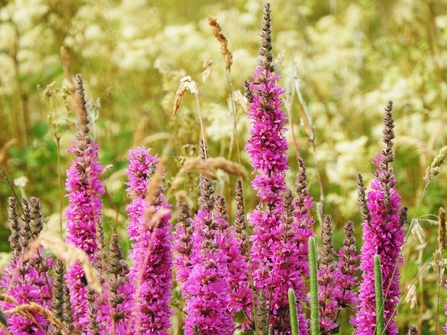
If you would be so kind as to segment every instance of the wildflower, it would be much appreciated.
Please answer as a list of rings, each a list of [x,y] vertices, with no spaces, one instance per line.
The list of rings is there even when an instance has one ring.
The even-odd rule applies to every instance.
[[[219,195],[216,198],[213,214],[213,218],[216,222],[218,231],[217,240],[217,244],[225,257],[226,265],[228,269],[228,275],[227,280],[230,287],[229,300],[229,311],[233,313],[244,312],[246,316],[250,316],[251,302],[251,290],[249,286],[249,265],[244,254],[241,253],[241,246],[239,242],[236,238],[236,232],[233,227],[229,226],[228,219],[228,215],[226,210],[225,199]]]
[[[170,317],[172,313],[169,305],[171,293],[172,265],[170,246],[169,220],[171,216],[171,208],[164,198],[162,187],[157,184],[153,199],[146,199],[148,186],[152,178],[156,178],[155,173],[159,158],[150,155],[150,149],[138,148],[129,152],[129,166],[127,172],[129,177],[128,188],[130,195],[134,197],[131,204],[127,206],[130,221],[128,229],[132,247],[129,257],[133,262],[129,275],[130,282],[137,287],[133,294],[133,303],[131,327],[127,330],[128,334],[131,329],[138,333],[167,335],[167,330],[170,326]],[[147,213],[151,213],[151,218],[155,218],[156,222],[150,223]]]
[[[52,280],[53,286],[53,297],[51,303],[51,307],[54,314],[58,319],[62,321],[63,317],[64,289],[64,278],[65,266],[62,260],[56,259],[54,267],[54,271]],[[53,327],[53,335],[62,335],[61,331],[54,326]]]
[[[194,252],[191,258],[192,268],[189,276],[183,286],[184,297],[186,298],[186,304],[185,311],[187,314],[184,327],[185,335],[193,335],[198,331],[205,334],[230,335],[234,333],[234,323],[232,320],[232,315],[229,310],[229,296],[230,288],[227,279],[228,273],[225,256],[217,246],[215,242],[217,231],[217,223],[213,220],[210,212],[200,209],[193,221],[195,229],[193,235],[193,241],[194,245],[198,250]]]
[[[334,257],[334,245],[332,229],[332,221],[329,215],[327,215],[324,221],[322,229],[322,245],[320,267],[318,272],[320,319],[320,332],[323,334],[330,334],[338,326],[336,322],[338,309],[337,303],[333,297],[337,288],[334,284],[337,280],[336,276],[337,274],[333,263]]]
[[[251,249],[253,272],[253,282],[258,293],[267,292],[268,305],[271,306],[270,323],[273,328],[282,331],[289,330],[288,317],[288,289],[292,288],[297,291],[297,297],[305,299],[305,286],[303,280],[306,270],[304,264],[307,260],[299,258],[300,253],[307,255],[307,235],[301,235],[303,229],[308,229],[307,222],[293,220],[288,226],[284,221],[285,213],[282,193],[286,191],[284,178],[287,170],[287,142],[284,135],[286,116],[281,109],[282,104],[281,96],[285,91],[275,84],[280,77],[273,72],[272,55],[270,5],[265,4],[263,14],[261,37],[260,59],[251,83],[246,87],[247,99],[251,102],[249,116],[253,122],[250,131],[251,137],[247,142],[246,149],[252,160],[251,164],[257,172],[252,184],[260,199],[260,203],[256,210],[251,214],[249,221],[254,227],[251,239],[253,245]],[[297,306],[300,320],[301,330],[305,334],[307,325],[301,312],[301,306]]]
[[[241,254],[245,256],[247,262],[249,258],[248,247],[248,239],[246,231],[245,208],[242,188],[242,184],[241,180],[237,180],[236,188],[235,193],[236,209],[235,214],[235,223],[234,223],[236,234],[236,238],[238,241]]]
[[[230,295],[231,289],[229,281],[230,273],[228,269],[228,256],[221,248],[226,242],[219,230],[219,226],[226,224],[212,215],[215,204],[213,182],[201,174],[199,187],[201,195],[199,199],[199,211],[191,222],[193,229],[191,238],[193,249],[189,257],[189,274],[182,285],[183,295],[186,300],[185,311],[187,315],[184,328],[186,335],[201,333],[221,335],[229,335],[234,333],[235,325],[232,320]],[[207,156],[207,149],[203,141],[200,141],[200,156],[203,161]],[[223,221],[222,212],[220,216]]]
[[[315,236],[312,227],[314,224],[314,220],[311,214],[311,211],[314,205],[313,199],[307,191],[307,177],[306,170],[303,159],[298,157],[298,172],[296,180],[296,197],[293,201],[295,221],[294,226],[296,242],[298,247],[296,258],[297,271],[300,273],[302,278],[305,278],[309,276],[309,265],[307,261],[308,257],[308,242],[309,238]],[[304,284],[302,282],[295,290],[295,296],[298,301],[307,301],[307,290]],[[300,324],[305,323],[300,321]]]
[[[31,198],[29,202],[23,198],[22,205],[24,213],[19,220],[15,198],[10,198],[9,202],[8,215],[11,232],[10,242],[14,250],[10,261],[4,270],[0,282],[0,287],[6,295],[10,296],[16,300],[18,304],[27,304],[33,302],[45,308],[50,308],[53,287],[48,274],[49,270],[53,265],[52,259],[44,256],[42,247],[28,259],[24,258],[25,247],[33,237],[33,230],[36,238],[39,232],[40,234],[41,223],[40,219],[42,215],[40,211],[40,205],[37,198]],[[50,323],[45,317],[34,311],[30,311],[33,321],[18,313],[10,314],[7,320],[8,324],[7,330],[12,334],[27,334],[31,333],[39,335],[46,335],[50,327]],[[0,306],[1,310],[6,311],[17,306],[5,301],[1,301]]]
[[[403,225],[406,218],[406,207],[401,208],[401,198],[396,189],[396,181],[393,175],[393,171],[389,164],[395,159],[392,148],[394,135],[394,121],[392,117],[392,102],[390,101],[385,109],[384,119],[383,142],[387,145],[373,161],[378,167],[370,190],[367,195],[366,204],[369,212],[363,216],[369,220],[363,223],[364,232],[363,237],[364,242],[361,252],[361,263],[360,267],[363,272],[363,281],[360,286],[359,297],[359,311],[356,317],[357,335],[373,335],[376,322],[375,309],[374,272],[374,255],[379,255],[382,267],[384,295],[384,303],[383,310],[387,335],[393,335],[398,334],[396,323],[396,310],[400,294],[398,282],[400,278],[399,264],[403,262],[401,248],[404,242],[404,236]]]
[[[177,279],[181,282],[185,282],[191,270],[191,263],[190,259],[193,248],[192,239],[193,227],[191,221],[191,216],[189,206],[186,197],[179,196],[177,203],[177,210],[178,222],[176,226],[176,231],[174,237],[174,241],[173,248],[176,253],[176,257],[174,261],[176,268]]]
[[[76,158],[71,164],[67,172],[66,188],[69,199],[69,205],[66,211],[67,223],[67,241],[86,252],[90,260],[94,263],[94,255],[99,251],[96,237],[102,223],[101,211],[102,207],[102,202],[100,197],[104,192],[103,186],[100,177],[103,170],[98,158],[99,147],[89,135],[89,121],[84,92],[84,86],[81,76],[77,75],[78,86],[77,91],[81,104],[78,113],[77,125],[79,130],[76,137],[77,141],[72,143],[72,148],[66,151],[76,154]],[[88,306],[86,300],[88,288],[83,269],[78,263],[68,269],[66,277],[69,287],[75,326],[77,330],[85,329],[89,324],[88,313]]]
[[[339,257],[339,261],[335,263],[336,270],[338,273],[336,277],[335,284],[337,288],[334,293],[334,298],[336,301],[339,309],[340,309],[350,306],[356,312],[358,303],[357,293],[353,291],[353,288],[357,286],[357,278],[355,274],[358,269],[357,262],[359,258],[356,251],[353,223],[350,221],[346,223],[344,230],[344,246],[339,251],[337,255]],[[350,323],[354,322],[352,319]]]
[[[129,273],[129,268],[124,258],[121,248],[118,241],[120,237],[115,232],[110,239],[110,255],[109,259],[110,259],[107,269],[112,276],[109,280],[111,294],[111,298],[113,311],[111,317],[114,321],[115,329],[112,333],[121,334],[125,334],[127,325],[133,288],[128,280],[127,274]]]

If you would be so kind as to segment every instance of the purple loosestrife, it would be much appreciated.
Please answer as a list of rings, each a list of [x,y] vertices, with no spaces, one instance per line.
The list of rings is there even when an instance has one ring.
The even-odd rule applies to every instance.
[[[219,231],[219,224],[212,215],[215,201],[213,183],[201,173],[199,186],[201,195],[199,199],[199,210],[191,222],[193,229],[191,240],[193,249],[190,255],[190,274],[182,285],[183,295],[186,301],[185,311],[187,315],[184,327],[185,335],[205,334],[222,335],[230,335],[234,333],[235,327],[230,309],[230,295],[231,289],[228,280],[229,274],[226,254],[221,250],[218,242],[221,238]],[[200,155],[202,160],[207,159],[207,149],[201,140],[200,147]]]
[[[124,256],[121,248],[119,244],[119,235],[115,233],[111,235],[109,251],[110,251],[109,262],[106,270],[112,275],[109,279],[109,283],[111,294],[111,298],[113,311],[111,317],[114,321],[115,327],[114,334],[125,335],[127,325],[133,288],[128,279],[129,267],[127,263],[124,259]]]
[[[337,278],[340,273],[337,273],[333,263],[334,259],[334,246],[331,217],[328,214],[325,218],[322,229],[322,245],[320,265],[318,270],[319,298],[320,329],[320,333],[324,335],[330,335],[333,330],[338,326],[336,322],[338,308],[336,300],[334,298],[335,291],[339,289],[336,286]]]
[[[14,198],[9,198],[8,216],[11,233],[9,241],[13,250],[11,260],[4,270],[0,282],[0,287],[5,294],[10,296],[16,300],[19,304],[27,304],[33,302],[45,308],[50,308],[53,287],[48,272],[53,265],[52,259],[43,256],[43,248],[39,249],[36,254],[31,256],[28,260],[24,260],[25,252],[24,246],[28,245],[31,238],[36,238],[42,229],[42,222],[39,201],[35,198],[31,198],[29,202],[23,198],[22,203],[24,213],[20,220],[17,213],[17,205]],[[18,313],[8,315],[7,319],[8,325],[7,329],[11,334],[18,335],[32,334],[46,335],[50,328],[50,323],[48,319],[36,312],[32,311],[30,313],[34,320],[32,321]],[[0,308],[4,311],[15,307],[13,304],[0,301]]]
[[[248,247],[248,239],[246,230],[245,207],[241,180],[237,180],[235,195],[236,208],[235,215],[235,223],[234,223],[236,234],[236,238],[238,242],[241,254],[244,255],[248,262],[249,259]]]
[[[296,185],[296,197],[293,202],[294,208],[295,224],[294,222],[295,236],[297,241],[298,251],[296,255],[296,263],[297,271],[300,275],[302,279],[297,285],[295,289],[295,293],[297,301],[307,301],[307,289],[304,283],[304,278],[309,278],[309,265],[307,261],[308,257],[308,242],[309,238],[315,236],[312,228],[314,224],[314,220],[311,214],[311,211],[314,205],[313,199],[309,194],[307,190],[307,177],[306,170],[303,159],[298,157],[298,171]],[[306,323],[304,313],[300,313],[300,327],[306,327]],[[297,306],[298,312],[303,308],[301,306]],[[304,328],[300,328],[302,332]]]
[[[406,219],[407,207],[401,208],[401,198],[396,189],[396,181],[389,165],[394,159],[392,147],[394,135],[394,121],[392,115],[392,102],[390,101],[385,109],[384,120],[383,141],[386,145],[386,149],[382,149],[381,154],[374,159],[374,163],[378,166],[371,188],[367,195],[366,204],[367,210],[362,208],[363,217],[367,219],[363,224],[364,231],[363,238],[364,242],[361,252],[361,263],[360,268],[363,272],[363,281],[360,286],[359,295],[359,310],[356,316],[356,335],[374,335],[376,320],[375,310],[374,269],[374,255],[379,255],[381,262],[383,279],[384,301],[384,306],[383,310],[386,328],[386,335],[394,335],[398,334],[395,318],[400,295],[399,286],[400,273],[399,266],[402,261],[401,248],[404,242],[404,235],[403,226]],[[364,199],[359,199],[359,203],[364,204]]]
[[[135,332],[145,334],[156,334],[160,335],[167,334],[167,330],[170,326],[170,316],[172,312],[169,306],[171,294],[172,268],[172,260],[170,246],[169,220],[171,216],[171,208],[164,198],[161,185],[150,185],[151,179],[162,179],[162,171],[156,167],[159,162],[159,158],[150,155],[150,149],[138,148],[129,152],[129,166],[127,172],[129,179],[128,190],[133,198],[132,202],[127,207],[130,221],[128,230],[131,241],[132,249],[129,256],[133,262],[129,275],[130,282],[136,287],[133,293],[133,302],[131,320],[127,330],[127,334]],[[152,199],[147,198],[148,190],[151,186],[156,188]]]
[[[288,147],[284,134],[285,128],[286,115],[281,109],[282,104],[281,96],[285,91],[275,84],[280,77],[273,72],[272,55],[270,5],[265,4],[263,14],[261,36],[260,60],[252,81],[246,88],[247,99],[251,102],[249,116],[252,120],[250,132],[251,136],[247,143],[246,148],[252,160],[252,165],[257,173],[252,184],[260,199],[260,203],[256,210],[250,215],[249,222],[253,227],[252,246],[251,251],[254,285],[258,293],[266,292],[267,304],[270,308],[270,324],[274,330],[281,332],[289,331],[288,312],[288,289],[293,287],[298,297],[305,299],[305,289],[303,281],[304,271],[304,265],[300,264],[301,258],[297,257],[300,252],[300,248],[307,248],[307,243],[300,245],[301,234],[296,230],[302,223],[293,222],[288,226],[284,224],[285,211],[283,207],[282,193],[286,191],[285,182],[285,175],[288,168],[286,151]],[[301,312],[302,308],[298,307],[300,316],[300,333],[306,333],[307,325]]]
[[[321,334],[330,334],[336,331],[338,326],[337,321],[341,310],[346,307],[351,307],[355,312],[358,302],[357,295],[353,290],[357,285],[357,278],[354,276],[358,268],[356,264],[359,258],[356,250],[353,223],[349,221],[345,226],[344,233],[345,237],[344,241],[344,245],[337,254],[334,250],[331,216],[326,216],[323,226],[322,233],[322,246],[320,266],[318,273],[320,313],[320,330]],[[335,256],[339,256],[339,262],[333,262]]]
[[[341,309],[349,306],[354,312],[357,310],[358,300],[357,293],[352,290],[358,286],[357,279],[355,275],[358,269],[357,262],[360,257],[357,253],[357,250],[355,244],[354,229],[353,224],[350,220],[345,226],[344,231],[344,246],[339,251],[337,255],[339,257],[339,261],[334,263],[338,273],[336,280],[336,287],[339,289],[334,292],[334,297],[337,302],[338,308]],[[351,318],[351,323],[355,323],[354,318]]]
[[[62,260],[56,259],[54,266],[54,270],[52,279],[53,289],[53,295],[51,303],[51,307],[54,315],[60,320],[63,321],[64,319],[63,311],[64,295],[64,283],[65,265]],[[61,331],[53,325],[50,334],[57,335],[62,335]]]
[[[226,265],[226,257],[216,244],[216,236],[218,228],[218,223],[214,221],[210,212],[202,209],[200,209],[193,221],[195,228],[193,235],[193,242],[196,249],[191,258],[192,269],[188,278],[183,286],[183,291],[186,302],[185,312],[187,313],[184,329],[186,335],[204,334],[227,335],[233,335],[235,327],[229,307],[229,303],[230,287],[227,280],[228,272]]]
[[[177,199],[177,216],[178,222],[175,228],[174,240],[173,245],[173,249],[176,255],[174,262],[177,278],[177,280],[183,283],[187,280],[189,274],[192,267],[190,258],[193,249],[192,238],[193,228],[191,220],[191,216],[186,193],[180,192],[176,195]]]
[[[76,142],[72,142],[72,148],[66,151],[75,154],[76,158],[71,164],[67,172],[66,188],[69,199],[69,205],[66,211],[67,223],[67,241],[86,252],[91,262],[95,263],[95,254],[98,250],[98,244],[96,238],[98,227],[103,223],[101,214],[102,204],[100,196],[105,192],[100,177],[103,170],[98,158],[99,147],[89,135],[89,120],[84,91],[84,85],[81,76],[77,74],[77,92],[80,103],[77,112],[77,123],[78,131],[76,137]],[[89,308],[86,302],[88,286],[83,269],[77,264],[68,269],[66,277],[69,287],[75,327],[78,331],[85,330],[89,324]]]
[[[226,208],[225,200],[220,194],[216,198],[213,217],[218,226],[217,244],[222,251],[226,260],[228,271],[228,275],[227,279],[230,289],[229,310],[233,313],[244,312],[246,316],[250,317],[250,312],[252,301],[251,296],[252,294],[249,281],[249,264],[246,259],[245,255],[241,254],[240,243],[236,238],[236,232],[233,226],[230,226],[228,222],[228,216]]]

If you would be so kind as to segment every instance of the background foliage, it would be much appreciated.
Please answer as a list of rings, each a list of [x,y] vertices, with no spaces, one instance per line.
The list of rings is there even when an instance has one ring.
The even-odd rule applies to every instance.
[[[167,140],[172,139],[174,144],[169,157],[167,180],[176,175],[184,158],[195,152],[199,136],[199,122],[193,95],[186,95],[176,119],[171,117],[175,93],[183,76],[189,75],[199,84],[201,106],[212,156],[228,156],[232,121],[224,62],[207,21],[208,16],[217,17],[234,57],[231,73],[232,89],[243,91],[243,81],[250,78],[256,63],[262,2],[257,0],[210,1],[76,0],[1,0],[0,7],[0,164],[11,182],[25,175],[28,181],[24,187],[15,187],[17,193],[40,197],[50,230],[59,230],[59,214],[67,205],[66,199],[59,206],[57,152],[61,155],[62,184],[71,156],[65,152],[75,135],[74,114],[66,105],[65,81],[60,54],[61,45],[67,51],[72,72],[83,74],[89,98],[100,98],[101,109],[92,127],[101,149],[100,160],[107,169],[103,177],[107,190],[104,215],[105,225],[110,231],[116,222],[126,244],[125,177],[127,150],[143,144],[152,147],[152,153],[161,153]],[[447,1],[424,0],[350,0],[346,1],[272,0],[275,60],[284,88],[293,93],[293,83],[299,78],[302,93],[312,115],[316,133],[315,153],[309,140],[309,128],[297,98],[286,93],[285,100],[291,106],[295,133],[308,169],[311,193],[317,201],[321,196],[317,178],[317,166],[321,174],[324,187],[324,213],[333,215],[336,241],[340,246],[343,223],[354,219],[360,241],[361,222],[357,204],[356,175],[362,172],[368,185],[375,171],[370,162],[381,146],[382,108],[388,100],[394,100],[396,126],[396,161],[394,165],[399,191],[412,216],[421,198],[425,168],[446,142],[445,113],[447,98]],[[436,214],[440,206],[445,206],[446,173],[441,173],[431,184],[416,217],[425,232],[427,244],[411,236],[406,247],[402,290],[406,290],[416,274],[435,250],[436,230],[429,214]],[[399,319],[402,327],[415,323],[434,334],[437,299],[437,281],[431,269],[418,279],[418,303],[414,309],[402,306]],[[0,181],[0,220],[2,227],[1,250],[7,251],[7,197],[14,195],[6,179]],[[218,175],[217,190],[231,200],[234,178],[223,173]],[[248,136],[248,123],[243,105],[238,105],[238,128],[241,147]],[[187,190],[194,201],[197,194],[196,174],[190,174],[180,188]],[[215,60],[210,76],[205,83],[201,79],[203,60]],[[292,186],[296,170],[296,154],[291,144],[289,159],[291,167],[288,182]],[[247,207],[251,211],[258,201],[246,186]],[[249,166],[248,156],[242,151],[243,165]],[[169,190],[169,202],[174,202],[174,190]],[[238,160],[234,149],[229,159]]]

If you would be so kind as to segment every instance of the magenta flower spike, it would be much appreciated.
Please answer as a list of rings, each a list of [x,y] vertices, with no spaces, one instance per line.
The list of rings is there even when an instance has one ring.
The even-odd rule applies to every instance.
[[[193,238],[194,251],[191,256],[191,260],[192,268],[189,276],[182,288],[186,303],[185,311],[187,314],[184,327],[185,335],[203,334],[232,335],[236,326],[232,320],[232,315],[229,309],[230,303],[230,287],[227,279],[229,275],[224,253],[216,246],[217,224],[212,217],[212,213],[201,208],[193,220],[194,229]]]
[[[350,307],[354,314],[357,310],[358,302],[357,292],[352,290],[358,286],[358,279],[355,275],[358,270],[357,262],[360,257],[357,253],[355,244],[354,229],[353,223],[350,221],[345,225],[344,232],[345,237],[344,240],[344,246],[339,251],[337,255],[339,257],[339,261],[335,263],[336,270],[335,285],[337,288],[334,293],[334,297],[337,303],[339,309]],[[355,325],[355,318],[354,315],[351,319],[351,323]]]
[[[399,286],[400,273],[399,264],[403,262],[401,248],[404,242],[404,235],[403,226],[406,219],[407,207],[401,207],[401,198],[397,191],[393,171],[388,165],[395,159],[392,149],[394,134],[394,121],[392,117],[392,102],[390,101],[385,109],[383,137],[383,141],[387,147],[373,161],[378,167],[370,190],[367,194],[366,205],[369,213],[365,212],[363,216],[366,220],[363,224],[364,231],[363,236],[364,243],[361,252],[361,263],[360,268],[363,272],[363,280],[360,286],[358,301],[359,301],[359,310],[356,316],[356,335],[373,335],[376,322],[375,309],[374,268],[374,255],[378,254],[381,260],[383,281],[384,299],[384,306],[383,310],[386,328],[386,335],[395,335],[399,333],[396,324],[396,310],[400,295]]]
[[[253,81],[246,88],[247,97],[251,102],[249,116],[251,120],[250,138],[247,142],[246,149],[252,160],[252,165],[257,173],[253,181],[252,185],[260,199],[260,203],[256,210],[249,216],[249,221],[253,228],[251,255],[252,263],[253,282],[258,294],[265,294],[269,311],[270,327],[276,331],[289,331],[288,310],[288,288],[294,289],[298,300],[306,301],[306,288],[303,280],[308,272],[307,259],[307,239],[312,233],[309,225],[314,222],[309,217],[307,211],[303,211],[305,218],[301,218],[301,210],[296,219],[292,218],[290,225],[285,224],[285,213],[282,193],[286,192],[285,177],[288,168],[286,151],[288,147],[284,134],[286,117],[285,113],[281,110],[282,104],[281,97],[285,91],[275,83],[280,78],[274,71],[272,59],[270,4],[265,4],[263,14],[261,37],[260,60],[253,76]],[[301,310],[301,305],[297,304],[301,334],[307,334],[307,323]],[[310,197],[306,205],[311,207],[313,203]]]
[[[132,247],[129,257],[133,262],[129,275],[129,280],[135,287],[127,311],[131,310],[131,317],[126,334],[156,334],[160,335],[167,334],[167,330],[170,326],[170,317],[172,312],[169,306],[171,294],[172,270],[172,260],[170,246],[169,220],[171,216],[171,207],[166,201],[162,193],[163,187],[159,188],[151,204],[147,202],[146,191],[154,174],[159,158],[150,155],[150,149],[138,148],[129,152],[129,166],[127,172],[129,179],[127,190],[131,192],[130,196],[134,197],[131,203],[127,207],[130,222],[128,229]],[[151,218],[157,218],[154,223],[150,224]],[[147,211],[151,211],[151,217],[147,217]]]
[[[0,281],[0,287],[3,293],[10,296],[16,300],[18,304],[28,304],[33,302],[49,309],[51,304],[51,299],[53,288],[50,277],[47,273],[54,263],[52,259],[43,255],[43,248],[40,248],[36,254],[26,261],[24,259],[25,251],[21,246],[27,245],[30,241],[24,241],[33,235],[33,229],[35,221],[42,223],[41,219],[40,206],[36,198],[31,198],[29,202],[23,198],[22,205],[25,213],[20,221],[18,215],[16,202],[15,198],[9,198],[8,218],[11,231],[10,243],[13,250],[11,259],[7,266],[2,270],[2,275]],[[30,315],[35,319],[32,320],[19,313],[8,314],[8,310],[17,307],[13,304],[2,300],[0,303],[0,309],[6,314],[8,325],[7,329],[10,334],[18,335],[31,334],[46,335],[50,329],[51,325],[47,318],[34,311],[30,311]],[[39,234],[40,230],[35,232],[35,238]],[[0,335],[4,333],[0,328]]]
[[[201,173],[199,187],[201,195],[199,199],[199,210],[189,224],[181,223],[182,228],[178,226],[175,245],[180,246],[189,246],[193,249],[184,252],[180,249],[175,250],[182,258],[178,258],[182,283],[182,291],[186,304],[185,309],[186,315],[184,329],[186,335],[204,334],[227,335],[234,335],[235,325],[232,319],[231,307],[231,292],[228,267],[228,259],[221,246],[223,239],[220,229],[220,223],[225,224],[216,220],[218,214],[214,216],[215,201],[213,183]],[[200,141],[200,158],[205,161],[207,155],[207,149],[203,141]],[[187,235],[184,228],[189,226]]]
[[[330,334],[334,329],[338,327],[337,320],[337,316],[338,308],[337,303],[334,297],[338,288],[336,284],[339,274],[336,270],[333,262],[334,260],[334,246],[332,226],[332,222],[331,218],[328,214],[325,218],[322,229],[322,241],[321,256],[318,273],[318,282],[320,325],[320,332],[323,334]]]
[[[192,267],[190,257],[193,250],[192,237],[193,229],[188,201],[186,195],[178,198],[177,205],[177,216],[178,222],[175,227],[175,231],[173,245],[173,250],[175,253],[175,258],[174,263],[176,271],[176,279],[182,283],[186,281]]]
[[[103,170],[98,158],[99,147],[89,135],[89,121],[84,92],[84,85],[81,76],[77,74],[78,93],[82,102],[82,108],[78,113],[77,125],[79,130],[76,137],[76,142],[72,142],[72,148],[66,151],[76,154],[76,158],[71,164],[67,172],[66,188],[69,201],[69,205],[66,211],[67,223],[67,241],[86,252],[91,262],[96,263],[94,255],[98,251],[98,244],[96,239],[97,229],[102,223],[102,202],[100,196],[105,192],[100,177]],[[70,292],[70,296],[74,318],[75,329],[80,331],[87,328],[89,324],[87,297],[88,285],[81,265],[77,264],[67,270],[66,278]],[[107,321],[107,316],[102,316],[103,321]],[[107,314],[107,307],[102,310]]]
[[[229,311],[233,313],[242,312],[249,318],[251,317],[252,299],[252,293],[249,280],[249,264],[245,256],[241,252],[241,248],[240,241],[237,240],[235,228],[229,225],[224,197],[217,195],[213,213],[213,217],[217,224],[218,233],[216,237],[217,244],[222,252],[225,259],[228,272],[227,280],[230,288],[229,299]],[[245,328],[249,324],[244,324]]]

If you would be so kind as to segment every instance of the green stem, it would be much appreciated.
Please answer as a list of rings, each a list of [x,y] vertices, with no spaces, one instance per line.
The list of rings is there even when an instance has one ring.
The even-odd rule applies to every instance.
[[[319,310],[318,293],[317,270],[316,254],[315,239],[311,236],[308,243],[309,251],[310,281],[311,305],[311,335],[319,335]]]
[[[60,159],[60,136],[55,136],[56,138],[57,152],[57,163],[58,183],[59,203],[59,218],[60,236],[63,241],[63,213],[62,215],[63,207],[63,197],[61,183],[61,177],[60,166],[61,168]]]
[[[291,287],[288,291],[288,296],[290,312],[290,318],[292,335],[298,335],[299,324],[296,305],[296,299],[294,291]]]
[[[374,257],[374,263],[375,283],[376,305],[376,331],[375,333],[380,335],[384,333],[384,328],[383,305],[384,301],[383,300],[383,289],[382,274],[379,255],[378,257],[377,253]]]
[[[229,91],[230,100],[231,108],[233,116],[233,132],[231,136],[228,157],[229,161],[231,158],[234,141],[236,142],[237,151],[239,164],[241,164],[241,159],[239,143],[237,127],[237,118],[235,102],[233,96],[232,85],[231,78],[230,69],[226,68],[226,74]]]

